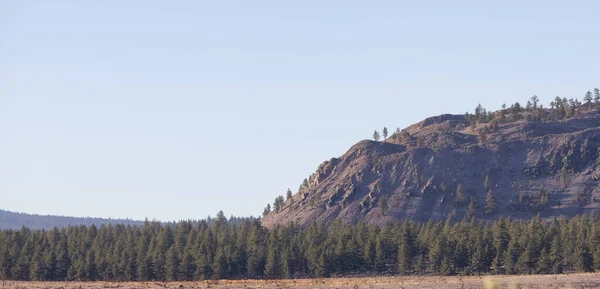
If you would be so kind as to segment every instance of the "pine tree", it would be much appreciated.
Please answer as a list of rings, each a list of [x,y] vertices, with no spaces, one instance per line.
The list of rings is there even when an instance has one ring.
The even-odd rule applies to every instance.
[[[544,249],[540,255],[540,256],[537,263],[536,269],[536,273],[539,274],[547,274],[552,273],[552,261],[549,254],[547,249]]]
[[[427,268],[427,262],[425,254],[421,253],[423,254],[419,254],[417,261],[416,269],[419,274],[424,274]]]
[[[388,131],[387,127],[384,127],[382,133],[382,135],[384,139],[384,141],[387,140],[388,135]]]
[[[271,207],[270,204],[267,204],[267,205],[264,210],[262,214],[263,216],[263,217],[268,215],[271,211]]]
[[[48,269],[41,255],[43,253],[37,249],[36,249],[31,261],[30,275],[28,279],[27,280],[39,281],[43,281],[46,280],[47,271]]]
[[[386,197],[385,196],[381,196],[379,199],[378,204],[381,216],[385,216],[386,213],[388,209],[388,201]]]
[[[165,276],[167,281],[173,281],[178,280],[179,276],[180,276],[179,267],[180,257],[179,259],[178,253],[174,245],[172,247],[168,249],[166,255],[165,272]]]
[[[273,205],[273,209],[277,212],[284,208],[282,208],[284,204],[284,199],[282,195],[280,195],[276,197]]]
[[[456,195],[455,202],[457,206],[462,207],[465,203],[466,201],[466,197],[463,191],[463,187],[462,184],[459,183],[457,186],[456,191]]]
[[[505,219],[501,216],[498,221],[494,223],[492,231],[493,231],[493,242],[496,254],[493,263],[494,271],[498,274],[504,273],[504,253],[506,250],[510,240],[510,236],[507,228]]]
[[[594,270],[593,258],[586,241],[580,241],[574,256],[575,267],[578,272],[593,272]]]
[[[365,245],[363,251],[363,258],[365,265],[366,268],[369,269],[373,268],[375,261],[376,252],[376,248],[375,244],[372,240],[371,238],[368,238],[365,243]]]
[[[430,265],[430,269],[436,272],[440,270],[442,262],[444,258],[447,254],[446,253],[446,235],[444,234],[440,234],[440,235],[436,240],[433,247],[430,251],[429,253]]]
[[[451,276],[456,275],[456,273],[450,262],[449,258],[446,255],[443,259],[442,264],[441,262],[440,274],[446,276]]]
[[[489,215],[489,214],[493,214],[496,208],[496,202],[493,194],[491,189],[489,189],[486,195],[486,200],[485,213]]]
[[[264,273],[267,278],[272,279],[280,279],[283,275],[282,266],[280,258],[280,253],[274,245],[269,246],[265,267],[265,271]]]
[[[394,132],[393,136],[397,142],[400,142],[401,135],[401,131],[399,127],[397,127],[395,133]]]
[[[407,226],[402,232],[402,236],[398,250],[398,270],[400,274],[407,275],[413,272],[413,261],[415,246],[413,237],[411,231],[410,227]]]
[[[487,249],[483,242],[483,240],[480,235],[475,243],[475,247],[472,254],[471,261],[471,269],[479,275],[483,272],[487,272],[489,267],[488,262]]]
[[[196,280],[208,280],[212,276],[212,272],[211,265],[206,255],[200,255],[196,261],[196,270],[194,276]]]
[[[375,142],[376,140],[376,142],[380,140],[380,135],[378,131],[376,129],[373,134],[373,138]]]
[[[215,256],[214,261],[211,268],[212,274],[211,279],[215,280],[222,279],[226,279],[227,277],[227,260],[223,248],[220,248]]]
[[[283,251],[281,257],[282,261],[282,265],[283,277],[287,279],[288,279],[292,278],[293,274],[294,266],[294,256],[291,249],[287,246]]]
[[[292,199],[292,192],[288,187],[286,194],[286,200],[288,200]]]
[[[508,274],[513,274],[517,273],[517,263],[522,252],[521,247],[518,241],[513,239],[509,242],[509,243],[508,247],[504,254],[505,273]]]
[[[28,280],[30,276],[31,260],[33,254],[35,249],[35,241],[32,233],[27,239],[21,250],[15,265],[12,269],[11,276],[16,280]]]
[[[473,198],[472,197],[468,206],[466,217],[466,219],[470,219],[474,217],[475,217],[476,209],[475,202]]]
[[[3,237],[5,238],[0,238],[0,280],[7,280],[11,279],[10,269],[13,265],[13,261],[11,256],[9,252],[10,252],[8,244],[11,244],[12,240],[7,236]]]
[[[194,263],[194,258],[190,252],[189,251],[191,250],[186,250],[183,254],[183,258],[181,258],[181,263],[179,263],[179,280],[188,280],[186,281],[194,280],[194,275],[196,272],[196,267]]]
[[[585,105],[589,107],[587,108],[591,108],[593,98],[592,97],[592,93],[591,91],[587,91],[583,99],[585,101]]]
[[[316,277],[328,277],[329,275],[327,268],[326,256],[324,252],[322,252],[317,262],[316,273]]]

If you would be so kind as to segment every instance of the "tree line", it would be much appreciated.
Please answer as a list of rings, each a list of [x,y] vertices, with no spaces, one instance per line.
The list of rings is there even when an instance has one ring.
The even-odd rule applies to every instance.
[[[170,225],[147,221],[141,226],[110,225],[94,226],[78,226],[45,231],[26,229],[0,231],[0,278],[15,280],[98,280],[113,281],[182,280],[321,277],[347,275],[390,274],[435,274],[444,275],[561,273],[574,271],[587,272],[600,269],[600,216],[588,215],[557,219],[547,222],[538,217],[525,222],[501,218],[491,223],[472,218],[456,222],[450,218],[445,221],[422,223],[410,221],[396,221],[380,227],[361,223],[351,225],[335,222],[327,226],[315,223],[304,228],[293,224],[265,229],[257,218],[231,224],[221,213],[210,226],[205,222],[181,221]]]
[[[577,115],[587,110],[600,108],[600,88],[594,88],[593,91],[587,91],[583,97],[583,102],[576,98],[569,98],[557,96],[551,101],[547,109],[541,104],[538,96],[536,94],[527,100],[525,105],[521,105],[518,101],[510,105],[502,104],[501,109],[496,111],[487,110],[480,104],[477,105],[473,113],[465,112],[465,120],[469,122],[471,129],[474,130],[481,124],[490,124],[484,125],[477,130],[480,143],[485,144],[488,134],[497,130],[500,123],[514,122],[523,119],[530,121],[535,121],[548,122],[554,120],[563,120]],[[393,141],[398,142],[411,139],[408,131],[397,129],[390,137]],[[373,133],[372,137],[373,141],[388,140],[389,133],[387,127],[384,127],[381,133],[376,129]],[[419,143],[416,147],[420,147]]]

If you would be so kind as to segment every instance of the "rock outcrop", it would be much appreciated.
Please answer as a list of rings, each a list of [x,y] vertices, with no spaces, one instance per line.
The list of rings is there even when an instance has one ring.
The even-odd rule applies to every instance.
[[[542,217],[567,216],[598,210],[600,197],[599,181],[600,115],[598,110],[580,111],[575,117],[541,121],[519,120],[497,124],[492,130],[489,123],[473,125],[462,115],[444,115],[428,118],[381,142],[363,140],[354,145],[341,157],[331,159],[319,165],[316,172],[308,178],[308,185],[303,188],[277,212],[272,212],[261,220],[266,227],[293,222],[303,225],[318,221],[329,223],[338,220],[348,223],[364,222],[378,224],[395,219],[410,219],[422,221],[443,219],[452,214],[457,219],[469,214],[486,219],[494,219],[502,216],[520,219],[529,218],[539,213]],[[493,197],[494,209],[486,213],[486,199],[490,193]],[[486,136],[477,135],[483,128]],[[379,206],[387,203],[387,211]]]

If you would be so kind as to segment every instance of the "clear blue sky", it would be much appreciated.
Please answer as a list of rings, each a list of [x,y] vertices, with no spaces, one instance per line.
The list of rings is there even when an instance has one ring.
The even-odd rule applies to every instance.
[[[536,93],[546,106],[555,95],[583,98],[584,92],[600,85],[600,1],[0,1],[0,208],[32,213],[170,220],[205,217],[222,209],[228,215],[259,215],[266,204],[290,187],[294,192],[322,161],[343,154],[353,143],[371,136],[374,129],[404,127],[433,115],[471,111],[478,103],[495,110],[504,102],[523,102]]]

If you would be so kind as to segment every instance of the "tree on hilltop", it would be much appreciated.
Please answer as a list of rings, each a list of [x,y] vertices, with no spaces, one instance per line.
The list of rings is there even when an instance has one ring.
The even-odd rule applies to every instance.
[[[373,137],[374,141],[379,141],[380,139],[380,135],[378,131],[376,129],[373,134]]]

